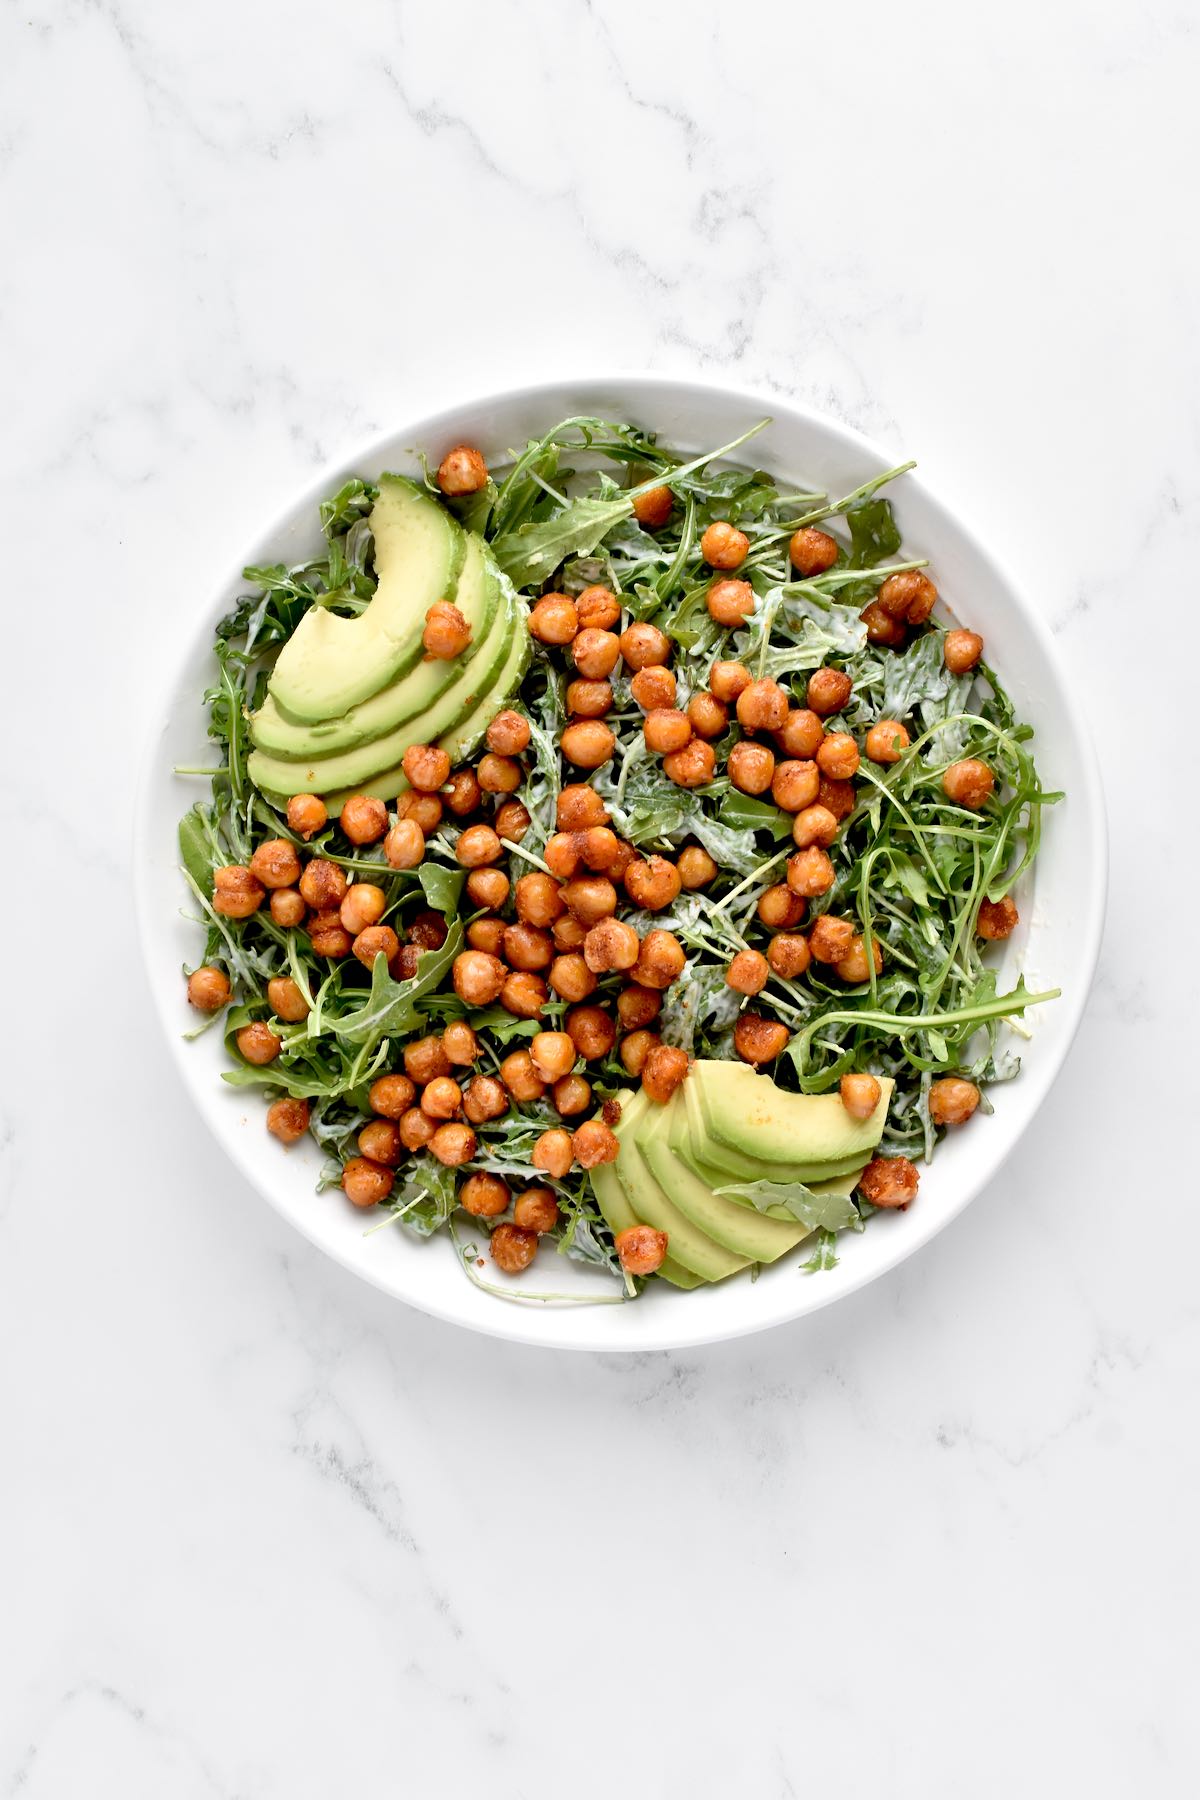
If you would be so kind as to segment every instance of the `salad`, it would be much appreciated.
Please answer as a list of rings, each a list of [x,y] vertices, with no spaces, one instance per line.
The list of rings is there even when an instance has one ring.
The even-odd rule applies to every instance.
[[[186,977],[189,1002],[225,1038],[229,1084],[262,1089],[265,1127],[284,1147],[311,1136],[326,1154],[314,1205],[357,1207],[422,1238],[445,1231],[471,1280],[515,1300],[565,1297],[514,1276],[557,1251],[612,1273],[611,1301],[635,1299],[652,1281],[685,1290],[790,1258],[809,1273],[835,1264],[837,1235],[917,1200],[921,1170],[948,1131],[986,1129],[990,1087],[1018,1075],[1022,1015],[1057,992],[1001,991],[989,951],[1019,924],[1014,891],[1035,859],[1047,803],[1029,742],[977,631],[940,618],[933,575],[905,551],[887,491],[911,463],[835,499],[730,459],[767,421],[699,459],[680,457],[634,424],[573,417],[491,469],[476,446],[457,445],[421,478],[352,479],[320,505],[324,550],[311,562],[246,569],[248,589],[215,632],[215,681],[204,697],[216,765],[178,771],[209,786],[180,822],[181,867],[205,941]]]

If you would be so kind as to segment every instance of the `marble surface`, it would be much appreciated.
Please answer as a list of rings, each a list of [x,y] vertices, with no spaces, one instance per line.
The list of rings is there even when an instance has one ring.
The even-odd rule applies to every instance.
[[[1200,1782],[1196,1388],[1200,1373],[1196,1189],[1187,1138],[1196,982],[1190,733],[1200,502],[1200,260],[1194,228],[1200,41],[1186,0],[1021,0],[994,14],[951,4],[652,8],[622,0],[455,5],[25,0],[0,11],[0,387],[8,544],[3,740],[4,1075],[0,1105],[0,1796],[274,1800],[346,1794],[727,1796],[1194,1795]],[[551,1356],[472,1338],[401,1309],[320,1259],[239,1182],[189,1111],[164,1055],[141,976],[127,870],[131,796],[143,726],[197,596],[296,487],[371,433],[470,390],[597,365],[716,371],[822,406],[906,454],[1023,577],[1088,695],[1111,800],[1114,880],[1104,961],[1082,1033],[1052,1101],[996,1185],[933,1247],[870,1290],[789,1330],[684,1356]]]

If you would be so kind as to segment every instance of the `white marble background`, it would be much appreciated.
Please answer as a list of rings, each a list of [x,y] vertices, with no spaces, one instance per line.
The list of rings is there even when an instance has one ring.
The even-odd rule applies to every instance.
[[[1196,1398],[1200,1353],[1194,1165],[1196,568],[1200,555],[1200,259],[1195,228],[1200,41],[1190,0],[1017,0],[1002,9],[860,0],[852,7],[523,0],[513,5],[298,1],[6,0],[0,11],[0,404],[5,496],[0,1151],[0,1795],[29,1800],[319,1800],[336,1795],[652,1796],[1194,1796],[1200,1784]],[[197,596],[297,486],[373,432],[469,390],[593,365],[718,370],[824,407],[907,454],[1023,576],[1090,699],[1114,822],[1114,887],[1103,968],[1075,1054],[1044,1114],[998,1183],[929,1251],[867,1292],[790,1330],[685,1356],[557,1357],[465,1336],[401,1309],[320,1259],[242,1185],[191,1115],[163,1052],[140,972],[128,873],[131,785],[144,722]]]

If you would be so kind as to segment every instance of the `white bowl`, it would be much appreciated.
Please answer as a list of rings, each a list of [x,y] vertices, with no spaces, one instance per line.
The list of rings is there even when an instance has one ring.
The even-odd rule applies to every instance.
[[[201,696],[215,669],[210,652],[214,625],[243,589],[242,564],[298,561],[320,548],[316,503],[349,476],[415,468],[417,446],[437,459],[455,442],[474,442],[491,461],[570,414],[635,420],[678,450],[695,452],[728,441],[765,414],[773,421],[745,453],[794,485],[846,493],[896,461],[857,433],[797,405],[695,380],[624,376],[526,387],[461,404],[379,439],[343,468],[329,470],[250,546],[218,593],[197,599],[195,622],[146,756],[136,820],[135,859],[142,942],[162,1023],[194,1102],[242,1174],[303,1234],[352,1271],[411,1305],[478,1331],[557,1348],[636,1350],[686,1346],[761,1330],[829,1304],[892,1268],[937,1234],[993,1177],[1048,1093],[1065,1058],[1084,1008],[1100,942],[1107,868],[1102,793],[1090,742],[1046,626],[980,544],[910,475],[890,489],[908,553],[928,556],[947,606],[986,636],[989,659],[1003,677],[1021,717],[1033,724],[1042,779],[1069,797],[1049,812],[1035,874],[1036,906],[1023,894],[1022,924],[1005,949],[1004,986],[1024,970],[1033,986],[1061,986],[1063,997],[1026,1015],[1032,1031],[1019,1078],[992,1091],[995,1113],[947,1140],[922,1178],[919,1199],[905,1214],[876,1216],[863,1233],[840,1239],[838,1267],[803,1275],[794,1258],[761,1274],[686,1293],[655,1284],[634,1303],[598,1306],[507,1302],[471,1285],[445,1235],[418,1242],[393,1223],[376,1231],[335,1192],[314,1193],[319,1154],[307,1143],[285,1155],[264,1129],[262,1097],[219,1080],[225,1061],[220,1027],[191,1044],[182,1040],[197,1018],[186,1003],[180,965],[196,960],[200,929],[180,915],[186,899],[175,856],[177,818],[208,784],[172,774],[173,766],[211,761]],[[612,1281],[545,1252],[523,1281],[529,1288],[612,1293]]]

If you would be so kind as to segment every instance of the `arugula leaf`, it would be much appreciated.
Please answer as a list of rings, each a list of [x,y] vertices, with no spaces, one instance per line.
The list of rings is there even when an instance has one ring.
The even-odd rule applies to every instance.
[[[418,866],[417,873],[421,888],[430,907],[448,918],[454,917],[458,911],[459,902],[466,875],[465,869],[440,864],[427,859]]]
[[[454,921],[443,945],[439,950],[426,950],[421,956],[416,976],[400,982],[393,980],[382,952],[377,955],[372,969],[369,993],[361,1005],[346,1012],[328,1017],[328,1029],[335,1036],[353,1044],[370,1044],[383,1037],[404,1037],[419,1029],[422,1015],[415,1004],[421,995],[436,988],[463,945],[462,923]]]
[[[784,1184],[763,1179],[746,1183],[735,1183],[715,1190],[720,1196],[750,1201],[758,1211],[764,1211],[773,1206],[783,1206],[800,1223],[810,1229],[820,1229],[836,1233],[858,1223],[859,1216],[853,1200],[848,1196],[837,1193],[816,1193],[799,1182]]]
[[[845,514],[851,533],[850,567],[859,568],[873,567],[887,558],[896,555],[901,546],[901,538],[890,501],[877,497],[848,508]]]

